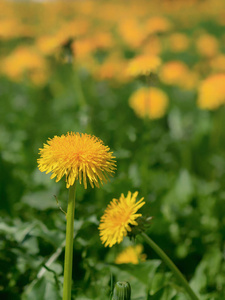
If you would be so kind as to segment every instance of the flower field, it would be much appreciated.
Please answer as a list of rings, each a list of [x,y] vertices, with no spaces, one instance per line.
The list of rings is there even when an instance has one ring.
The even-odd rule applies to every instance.
[[[184,300],[188,299],[225,300],[225,2],[221,0],[155,0],[109,0],[79,0],[59,2],[4,1],[0,2],[0,265],[0,300],[56,300],[60,299],[95,300],[115,299],[150,300]],[[116,298],[113,288],[117,281],[128,282],[131,288],[131,298]],[[155,242],[172,261],[183,275],[183,279],[158,249]],[[72,197],[76,198],[72,211],[68,208]],[[75,221],[69,217],[75,213]]]

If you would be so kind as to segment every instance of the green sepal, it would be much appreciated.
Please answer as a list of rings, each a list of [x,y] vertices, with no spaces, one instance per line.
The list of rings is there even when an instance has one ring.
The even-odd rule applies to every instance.
[[[112,300],[130,300],[131,298],[131,288],[129,283],[124,281],[125,282],[120,282],[120,281],[116,283],[113,291],[113,295]]]
[[[148,217],[143,216],[136,218],[136,223],[137,221],[138,225],[130,225],[131,229],[131,231],[128,231],[127,235],[131,238],[129,239],[135,239],[136,235],[141,234],[143,232],[151,225],[152,217]]]

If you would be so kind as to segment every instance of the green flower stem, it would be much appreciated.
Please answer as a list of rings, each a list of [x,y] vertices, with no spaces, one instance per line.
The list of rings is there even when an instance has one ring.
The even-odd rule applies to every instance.
[[[191,299],[195,300],[199,300],[199,299],[189,285],[187,281],[183,275],[175,265],[172,261],[158,245],[149,237],[143,232],[141,234],[142,236],[149,245],[161,258],[164,262],[171,270],[183,286],[188,294],[189,294],[190,298]]]
[[[63,300],[71,300],[71,295],[72,277],[72,273],[73,251],[73,247],[74,227],[74,223],[75,203],[75,199],[76,183],[75,181],[74,185],[69,188],[69,196],[67,212],[66,216],[67,220],[66,231],[66,243],[65,250],[64,269],[64,273],[63,292]]]
[[[87,105],[85,97],[83,91],[80,78],[79,75],[78,68],[76,64],[74,67],[75,68],[74,73],[74,80],[75,84],[76,92],[78,96],[78,100],[81,108],[82,107],[83,107]]]

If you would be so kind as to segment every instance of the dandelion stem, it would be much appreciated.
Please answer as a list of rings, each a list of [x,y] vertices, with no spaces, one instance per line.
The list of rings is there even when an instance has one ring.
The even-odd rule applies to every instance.
[[[74,227],[74,223],[75,203],[75,199],[76,183],[75,181],[74,185],[69,188],[69,196],[67,212],[66,216],[67,220],[66,231],[66,244],[65,249],[64,270],[64,274],[63,293],[63,300],[71,300],[71,295],[72,277],[72,273],[73,251],[73,247]]]
[[[183,286],[190,297],[190,299],[195,300],[199,300],[199,299],[191,288],[187,281],[183,275],[172,261],[158,245],[149,237],[143,232],[141,234],[142,236],[149,245],[161,258],[164,262],[171,270]]]
[[[78,100],[80,104],[80,107],[83,107],[87,105],[86,101],[83,91],[82,87],[81,82],[78,71],[78,67],[75,65],[74,77],[76,92],[78,96]]]

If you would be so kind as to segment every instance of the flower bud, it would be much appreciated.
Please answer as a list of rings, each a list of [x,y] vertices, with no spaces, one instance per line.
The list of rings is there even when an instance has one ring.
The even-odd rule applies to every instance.
[[[130,300],[131,298],[131,288],[129,283],[124,281],[124,282],[119,281],[119,282],[116,283],[114,288],[112,300]]]
[[[131,229],[132,230],[128,232],[127,235],[131,239],[135,238],[136,236],[137,235],[143,232],[151,225],[152,217],[148,217],[142,216],[136,219],[136,223],[137,221],[138,225],[130,225]]]

